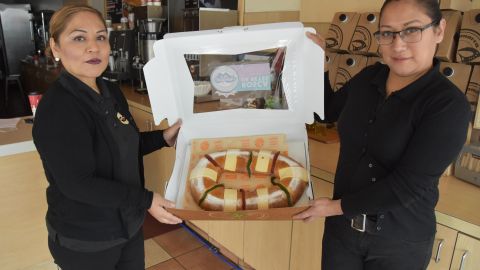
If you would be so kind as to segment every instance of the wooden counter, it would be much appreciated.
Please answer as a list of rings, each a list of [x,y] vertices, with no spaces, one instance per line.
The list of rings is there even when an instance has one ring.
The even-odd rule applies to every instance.
[[[128,84],[122,84],[121,87],[122,91],[126,98],[129,105],[145,111],[151,113],[151,107],[149,97],[148,95],[139,93],[134,90],[135,88]]]
[[[0,134],[0,156],[5,156],[20,153],[31,151],[35,151],[35,147],[33,143],[32,136],[32,124],[26,124],[24,119],[31,117],[24,117],[19,120],[16,129],[9,131],[3,130]]]

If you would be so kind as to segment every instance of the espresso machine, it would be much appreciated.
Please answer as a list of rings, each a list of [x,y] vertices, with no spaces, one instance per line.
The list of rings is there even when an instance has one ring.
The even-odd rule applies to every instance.
[[[47,48],[50,36],[49,29],[49,23],[54,11],[50,10],[41,10],[33,13],[31,21],[31,30],[35,45],[35,50],[37,53],[40,52],[39,55],[43,56],[46,48]]]
[[[137,50],[133,62],[132,67],[138,70],[138,78],[140,82],[140,86],[136,90],[137,92],[146,94],[147,90],[144,85],[143,68],[144,64],[154,57],[153,45],[157,40],[161,39],[168,29],[167,22],[167,15],[168,9],[164,6],[142,6],[133,8],[136,20],[137,32],[137,45],[136,43]]]
[[[132,68],[131,63],[132,63],[135,45],[135,34],[133,30],[112,30],[109,35],[109,41],[111,49],[111,53],[109,57],[109,68],[103,73],[103,77],[111,81],[118,82],[125,81],[123,80],[133,79],[132,72]]]

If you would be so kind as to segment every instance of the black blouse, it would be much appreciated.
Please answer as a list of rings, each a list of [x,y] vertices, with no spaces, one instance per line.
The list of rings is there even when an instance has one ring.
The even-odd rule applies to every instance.
[[[439,197],[438,184],[439,178],[456,157],[464,144],[471,114],[466,97],[460,90],[439,72],[439,61],[435,59],[433,68],[416,81],[386,97],[386,82],[389,71],[388,66],[378,63],[365,69],[334,93],[328,82],[328,73],[325,77],[326,121],[338,121],[338,130],[340,138],[340,154],[334,182],[334,199],[342,199],[342,208],[345,215],[327,219],[327,225],[345,218],[349,219],[359,214],[373,215],[377,217],[377,232],[388,237],[416,240],[426,240],[435,233],[435,218],[434,209]]]
[[[140,133],[128,109],[128,105],[118,86],[97,78],[97,83],[101,91],[101,96],[68,72],[63,72],[57,81],[53,83],[40,102],[36,115],[33,130],[34,142],[40,155],[48,182],[47,195],[48,208],[46,220],[50,228],[65,238],[84,241],[119,243],[118,239],[128,239],[136,233],[142,225],[146,211],[151,205],[153,193],[144,188],[143,167],[142,159],[144,155],[166,146],[162,131],[144,132]]]

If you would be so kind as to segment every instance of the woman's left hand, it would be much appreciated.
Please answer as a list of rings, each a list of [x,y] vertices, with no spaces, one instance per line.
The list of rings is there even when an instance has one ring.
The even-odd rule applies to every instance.
[[[163,135],[164,139],[166,142],[170,147],[174,145],[176,140],[182,123],[181,119],[178,120],[178,121],[174,123],[174,124],[163,131]]]
[[[339,215],[343,214],[341,207],[341,200],[332,200],[328,198],[320,198],[311,202],[309,208],[293,217],[294,220],[302,220],[308,222],[320,217],[325,217]]]

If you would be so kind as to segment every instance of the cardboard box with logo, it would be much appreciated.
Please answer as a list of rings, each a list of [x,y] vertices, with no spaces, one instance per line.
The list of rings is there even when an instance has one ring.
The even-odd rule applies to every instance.
[[[323,104],[323,88],[324,56],[323,50],[306,37],[305,32],[315,30],[305,27],[300,23],[279,23],[193,32],[186,32],[169,34],[154,44],[155,57],[145,65],[144,70],[153,116],[157,126],[165,117],[170,124],[182,118],[182,127],[177,139],[175,164],[164,196],[176,203],[176,208],[168,210],[183,219],[258,220],[285,220],[306,209],[308,201],[314,198],[310,182],[308,140],[305,124],[314,123],[314,112],[324,119]],[[194,104],[194,82],[185,60],[185,54],[212,55],[235,55],[236,62],[216,63],[208,79],[213,89],[223,95],[221,100],[202,104]],[[279,202],[288,205],[278,208],[270,204],[277,201],[275,196],[287,199]],[[270,56],[269,62],[251,60],[255,55]],[[218,109],[223,99],[234,107]],[[195,114],[195,106],[209,107]],[[306,188],[301,191],[287,182],[297,184]],[[266,76],[265,68],[272,72],[272,76]],[[197,190],[206,191],[199,197]],[[293,204],[295,195],[299,201]],[[245,101],[235,104],[236,99]],[[276,65],[279,60],[283,65]]]
[[[340,57],[340,55],[334,52],[325,52],[325,66],[324,64],[325,71],[328,71],[329,75],[329,82],[332,87],[332,89],[335,84],[335,79]]]
[[[457,63],[441,62],[440,65],[440,72],[458,87],[462,93],[466,93],[467,89],[468,82],[469,80],[472,67],[468,65]]]
[[[360,16],[358,13],[352,12],[337,12],[334,16],[327,34],[326,39],[326,46],[327,50],[333,51],[344,52],[348,52],[349,46],[351,41]]]
[[[447,10],[443,10],[442,15],[445,19],[447,23],[443,41],[439,45],[435,56],[444,61],[455,62],[455,58],[457,47],[459,34],[462,20],[462,16],[460,11]]]
[[[379,12],[368,12],[361,14],[353,35],[352,39],[349,46],[349,53],[353,54],[372,55],[378,55],[378,48],[379,46],[373,34],[378,30],[379,18]]]
[[[339,56],[339,64],[337,70],[335,81],[335,85],[333,86],[333,90],[336,91],[342,87],[347,82],[358,73],[367,66],[367,57],[362,55],[356,55],[344,54]]]
[[[470,64],[480,63],[480,9],[466,11],[463,16],[459,39],[458,47],[456,57],[456,61],[461,63]]]

